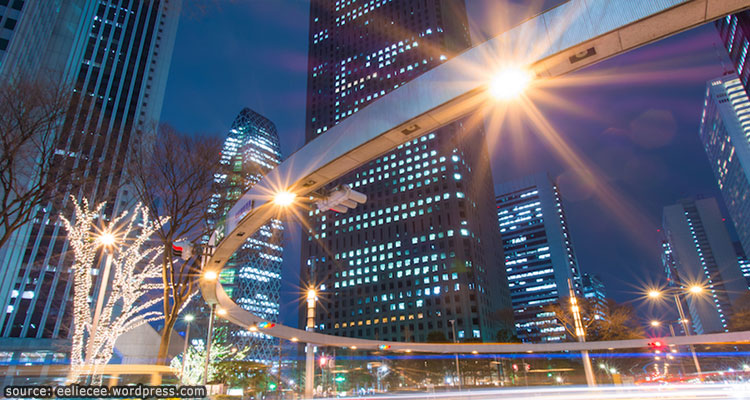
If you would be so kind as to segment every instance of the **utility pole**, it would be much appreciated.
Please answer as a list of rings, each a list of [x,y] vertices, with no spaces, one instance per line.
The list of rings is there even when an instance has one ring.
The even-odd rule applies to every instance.
[[[569,290],[571,302],[571,308],[574,317],[575,331],[577,338],[579,342],[585,342],[585,333],[582,322],[580,313],[580,309],[578,305],[574,289],[570,278],[568,280]],[[587,350],[581,350],[585,375],[588,386],[592,387],[597,385],[596,384],[592,364]]]
[[[688,321],[685,316],[682,305],[677,292],[675,290],[674,295],[675,302],[679,313],[680,320],[683,326],[685,332],[685,336],[691,336],[689,328]],[[690,343],[689,347],[692,355],[692,357],[699,380],[703,382],[701,368],[696,354],[694,345]]]
[[[194,319],[193,315],[187,314],[184,319],[187,323],[185,339],[183,349],[181,366],[180,379],[180,383],[184,382],[184,371],[186,362],[187,350],[189,342],[190,330],[190,324]]]
[[[314,379],[314,346],[310,343],[306,343],[306,365],[305,388],[305,399],[313,399]],[[307,319],[306,330],[310,332],[314,331],[314,320],[315,310],[316,292],[314,289],[310,289],[307,294]]]
[[[204,387],[207,384],[209,368],[210,357],[210,353],[212,342],[212,333],[214,321],[214,316],[216,305],[212,303],[211,307],[209,320],[209,324],[206,343],[206,352],[204,366],[203,383]]]
[[[455,357],[455,363],[456,375],[458,386],[458,390],[460,391],[462,390],[461,385],[461,377],[460,372],[459,363],[458,352],[454,353]],[[457,344],[457,339],[455,325],[456,320],[452,319],[448,321],[450,322],[452,326],[453,342]]]

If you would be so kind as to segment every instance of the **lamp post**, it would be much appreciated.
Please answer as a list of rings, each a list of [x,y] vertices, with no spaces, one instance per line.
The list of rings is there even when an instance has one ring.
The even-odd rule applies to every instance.
[[[306,365],[305,388],[305,398],[309,399],[313,399],[314,379],[314,346],[308,342],[306,345]],[[314,331],[314,325],[315,303],[317,296],[316,290],[311,288],[307,293],[307,316],[306,331],[310,332]]]
[[[459,364],[458,352],[454,353],[455,357],[456,378],[458,386],[458,390],[461,391],[461,378]],[[452,319],[448,321],[452,325],[453,342],[457,344],[457,339],[455,325],[456,320]]]
[[[575,333],[579,342],[585,342],[585,331],[583,327],[580,311],[571,280],[568,279],[569,290],[571,302],[571,308],[574,318]],[[596,386],[596,383],[592,366],[588,351],[586,350],[581,351],[585,375],[588,386]]]
[[[96,303],[87,345],[86,354],[86,364],[90,365],[93,361],[93,355],[95,339],[102,310],[107,287],[109,282],[109,276],[113,259],[113,251],[112,247],[117,242],[115,237],[112,233],[108,232],[99,236],[97,240],[104,248],[106,255],[106,259],[104,268],[102,272]]]
[[[691,336],[688,321],[685,316],[681,301],[679,296],[683,291],[695,295],[700,295],[704,290],[702,286],[698,285],[692,285],[686,288],[674,288],[659,290],[653,289],[648,291],[648,298],[655,300],[662,298],[664,294],[673,296],[679,316],[681,322],[684,328],[685,336]],[[700,380],[702,380],[702,373],[698,358],[693,344],[690,344],[689,346],[696,371]]]
[[[181,384],[184,380],[184,372],[186,361],[188,343],[189,343],[190,328],[190,324],[194,319],[193,315],[187,314],[184,319],[187,323],[186,328],[185,341],[184,341],[182,361],[181,366],[180,378]]]
[[[209,325],[207,334],[206,345],[206,351],[204,365],[203,383],[204,387],[207,384],[209,367],[210,357],[210,353],[212,342],[212,335],[214,320],[214,316],[216,309],[216,304],[211,304],[210,314],[209,319]],[[218,278],[218,272],[211,270],[204,272],[202,278],[207,281],[216,281]]]

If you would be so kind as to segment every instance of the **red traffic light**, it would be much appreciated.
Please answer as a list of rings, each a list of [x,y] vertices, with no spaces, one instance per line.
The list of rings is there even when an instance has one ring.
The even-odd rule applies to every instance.
[[[518,365],[517,364],[513,364],[512,367],[514,371],[518,371],[519,369]]]
[[[666,344],[658,340],[653,342],[648,343],[649,347],[656,349],[659,349],[664,347],[665,345]]]

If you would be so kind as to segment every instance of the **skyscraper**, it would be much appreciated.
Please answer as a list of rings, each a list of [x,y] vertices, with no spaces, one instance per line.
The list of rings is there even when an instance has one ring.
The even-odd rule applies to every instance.
[[[746,253],[750,252],[750,138],[750,98],[737,76],[733,73],[708,81],[699,135],[702,142],[731,218],[743,247]]]
[[[133,191],[129,189],[123,172],[131,143],[141,139],[141,133],[157,120],[160,114],[181,5],[181,0],[144,1],[90,0],[55,1],[13,0],[0,6],[4,21],[18,17],[14,31],[2,57],[2,78],[7,79],[25,77],[34,79],[42,74],[63,84],[69,84],[73,90],[70,106],[59,134],[56,153],[57,163],[61,170],[72,169],[87,171],[90,180],[70,193],[79,199],[86,198],[92,203],[107,202],[104,218],[109,218],[133,203]],[[73,285],[71,271],[72,258],[69,254],[65,231],[57,216],[70,210],[68,199],[40,208],[30,224],[17,232],[1,258],[0,298],[4,312],[0,316],[0,336],[3,348],[13,350],[4,353],[6,358],[16,362],[48,362],[64,360],[66,356],[60,342],[70,337]],[[95,287],[102,285],[97,279]]]
[[[747,256],[742,247],[740,242],[733,242],[734,247],[737,255],[737,259],[740,270],[742,274],[745,278],[747,282],[749,291],[750,289],[750,260]]]
[[[748,79],[750,79],[750,68],[747,64],[747,53],[750,46],[750,11],[745,11],[719,19],[715,23],[723,43],[733,64],[733,68],[746,90],[748,86]]]
[[[274,123],[250,109],[245,107],[234,121],[224,143],[219,168],[215,176],[216,194],[212,199],[210,225],[222,225],[227,212],[240,196],[282,161],[278,134]],[[221,272],[220,279],[226,290],[233,300],[243,308],[267,320],[279,321],[279,296],[281,281],[283,226],[280,220],[273,219],[249,237]],[[228,339],[234,345],[252,348],[247,358],[266,363],[271,360],[274,347],[274,338],[259,332],[252,332],[230,323],[225,323],[223,329],[227,329]]]
[[[602,319],[606,319],[609,309],[607,302],[607,294],[605,285],[601,280],[598,275],[594,274],[584,273],[581,275],[582,291],[584,297],[589,303],[595,316]]]
[[[725,331],[732,312],[732,303],[747,290],[747,284],[740,271],[735,251],[715,198],[682,200],[678,203],[664,208],[663,218],[664,250],[663,262],[671,285],[683,288],[694,284],[702,284],[706,289],[702,295],[686,295],[688,307],[693,328],[698,334]]]
[[[573,285],[577,295],[581,295],[580,273],[558,187],[546,173],[540,173],[502,184],[496,188],[497,215],[505,257],[505,267],[508,278],[517,334],[525,342],[541,342],[562,341],[566,339],[565,329],[558,324],[554,314],[545,310],[545,306],[559,301],[570,296],[568,281]]]
[[[493,339],[498,328],[492,313],[509,305],[500,256],[496,254],[497,228],[485,218],[492,210],[492,180],[483,132],[468,127],[464,119],[413,140],[357,169],[338,180],[369,196],[367,203],[345,214],[312,211],[309,219],[312,229],[302,240],[302,286],[312,281],[320,286],[322,304],[316,316],[316,330],[343,336],[397,340],[424,341],[430,331],[440,331],[452,338],[450,320],[455,322],[457,339]],[[310,21],[306,139],[310,141],[350,115],[470,46],[465,5],[459,0],[399,1],[312,1]]]

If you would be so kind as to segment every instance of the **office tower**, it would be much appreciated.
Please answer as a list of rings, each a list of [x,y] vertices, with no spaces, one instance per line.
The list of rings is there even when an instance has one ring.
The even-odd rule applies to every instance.
[[[222,150],[219,168],[215,176],[216,193],[212,199],[210,209],[211,219],[209,223],[213,226],[222,225],[226,214],[243,193],[260,181],[262,177],[282,161],[277,130],[273,122],[250,109],[245,107],[234,120]],[[281,281],[283,226],[280,220],[273,219],[247,239],[243,245],[232,257],[220,274],[220,279],[230,297],[243,308],[266,320],[279,321],[279,297]],[[248,359],[264,362],[271,361],[274,349],[274,339],[260,332],[252,332],[230,323],[224,323],[219,329],[226,330],[226,340],[239,347],[251,347]]]
[[[733,242],[734,247],[737,255],[737,259],[741,274],[743,275],[746,280],[748,285],[748,289],[750,289],[750,260],[747,256],[742,247],[740,242]]]
[[[595,319],[597,315],[600,319],[606,319],[609,309],[607,302],[607,294],[605,286],[597,274],[583,273],[581,277],[582,290],[584,298],[588,301],[593,313]]]
[[[743,247],[746,253],[750,252],[750,140],[750,100],[737,75],[733,73],[708,81],[699,135],[702,142],[731,218]]]
[[[692,324],[696,334],[725,331],[729,318],[732,314],[732,303],[747,290],[747,284],[739,269],[736,253],[720,212],[717,202],[713,197],[704,199],[685,199],[676,204],[664,208],[663,216],[664,252],[663,259],[670,285],[679,288],[701,283],[706,289],[702,294],[694,295],[685,294]]]
[[[750,76],[750,68],[747,64],[747,55],[750,44],[750,11],[745,11],[719,19],[715,23],[720,35],[725,48],[733,64],[733,68],[746,90],[748,86],[748,80]]]
[[[12,0],[3,3],[21,6],[16,28],[3,57],[3,79],[18,78],[25,74],[33,78],[42,74],[72,87],[70,106],[58,135],[56,163],[61,171],[72,170],[86,171],[89,178],[80,186],[68,192],[79,199],[86,198],[92,203],[107,202],[104,218],[110,218],[133,203],[133,190],[129,188],[123,173],[131,143],[141,139],[140,131],[148,131],[160,114],[181,5],[181,0],[143,1],[72,0],[68,1]],[[71,334],[73,281],[71,271],[72,259],[64,229],[58,218],[61,213],[71,218],[69,199],[41,206],[31,223],[19,230],[3,253],[0,262],[0,296],[3,312],[0,316],[0,336],[5,358],[14,363],[64,361],[69,346],[64,344]],[[94,288],[102,287],[96,268]]]
[[[546,173],[540,173],[496,186],[497,215],[505,257],[505,267],[508,278],[517,334],[525,342],[549,342],[567,340],[564,328],[558,324],[554,314],[546,311],[544,307],[570,297],[569,282],[573,285],[576,295],[581,295],[580,273],[558,187]]]
[[[509,305],[501,261],[496,253],[497,229],[486,217],[492,212],[492,180],[483,132],[469,129],[463,119],[411,141],[349,173],[337,181],[369,196],[367,202],[346,214],[312,211],[309,220],[312,230],[303,238],[301,276],[303,288],[311,281],[319,285],[321,303],[317,309],[316,330],[336,335],[389,340],[425,341],[429,331],[440,331],[452,339],[451,319],[458,339],[493,340],[499,327],[494,319],[496,311]],[[465,5],[458,0],[400,1],[368,1],[359,2],[335,1],[312,1],[310,25],[306,140],[310,141],[357,111],[470,46]]]

